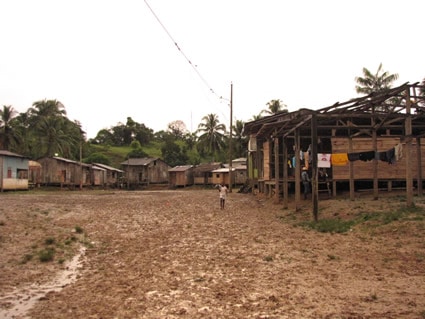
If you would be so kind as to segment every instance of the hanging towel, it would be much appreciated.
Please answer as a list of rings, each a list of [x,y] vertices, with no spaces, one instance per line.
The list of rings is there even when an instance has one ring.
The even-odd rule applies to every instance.
[[[351,161],[355,161],[360,160],[360,153],[356,152],[357,153],[348,153],[348,160]]]
[[[347,164],[348,162],[348,157],[347,153],[336,153],[331,155],[331,161],[332,165],[339,166],[343,166]]]
[[[365,152],[360,152],[359,155],[359,159],[363,161],[370,161],[374,159],[375,157],[375,151],[367,151]]]
[[[331,154],[325,154],[319,153],[318,156],[318,160],[317,164],[319,168],[330,168],[331,166]]]
[[[379,152],[379,159],[382,161],[390,163],[388,164],[393,164],[396,162],[395,155],[395,148],[393,148],[384,152]]]
[[[304,155],[304,162],[306,167],[308,168],[309,163],[311,163],[310,156],[311,155],[307,152],[305,152]]]
[[[401,143],[400,143],[395,146],[395,160],[398,161],[401,159],[402,159],[403,155],[403,148]]]

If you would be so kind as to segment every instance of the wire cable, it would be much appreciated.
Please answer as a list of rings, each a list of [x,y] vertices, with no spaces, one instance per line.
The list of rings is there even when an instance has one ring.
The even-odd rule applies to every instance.
[[[144,0],[144,2],[160,25],[174,44],[177,49],[183,56],[187,61],[202,81],[208,88],[210,92],[220,99],[223,99],[223,97],[218,95],[211,87],[196,67],[182,50],[167,29],[153,10],[148,3],[147,0]]]

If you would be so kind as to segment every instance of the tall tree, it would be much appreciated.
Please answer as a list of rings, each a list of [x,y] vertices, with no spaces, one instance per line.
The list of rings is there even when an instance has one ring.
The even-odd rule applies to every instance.
[[[44,99],[33,103],[33,107],[28,110],[27,120],[33,147],[30,156],[36,158],[47,156],[52,156],[57,153],[64,157],[75,159],[79,159],[80,155],[80,149],[85,138],[84,133],[81,129],[81,125],[77,122],[71,122],[66,116],[65,106],[60,102],[56,100],[48,100]]]
[[[357,84],[355,87],[357,93],[366,95],[388,89],[392,87],[393,82],[398,79],[398,74],[391,74],[387,71],[383,71],[382,62],[380,64],[375,74],[374,74],[366,68],[363,68],[363,77],[356,77],[355,80]]]
[[[245,157],[248,144],[248,142],[247,138],[243,134],[244,122],[240,120],[236,120],[236,122],[233,126],[233,129],[234,143],[232,144],[234,148],[234,153],[235,157]]]
[[[259,114],[263,113],[272,115],[277,113],[280,112],[288,112],[287,105],[286,105],[279,99],[275,99],[266,103],[267,109],[261,110],[263,111]]]
[[[182,139],[184,135],[188,133],[188,131],[184,122],[180,120],[175,120],[177,121],[170,122],[168,125],[168,131],[178,139]]]
[[[215,114],[209,114],[202,118],[203,122],[199,124],[197,132],[200,134],[198,138],[198,149],[201,153],[205,153],[214,157],[216,156],[219,151],[223,151],[225,146],[225,138],[226,126],[219,122],[219,117]]]
[[[17,114],[17,113],[12,106],[8,106],[4,105],[2,110],[0,110],[0,149],[10,150],[15,145],[19,144],[20,137],[17,130],[14,129],[13,124],[13,119]]]
[[[60,117],[66,116],[66,113],[64,105],[59,101],[55,100],[49,100],[45,99],[43,100],[37,101],[33,103],[33,107],[30,111],[30,115],[34,116],[38,118],[42,118],[54,116],[62,116]]]

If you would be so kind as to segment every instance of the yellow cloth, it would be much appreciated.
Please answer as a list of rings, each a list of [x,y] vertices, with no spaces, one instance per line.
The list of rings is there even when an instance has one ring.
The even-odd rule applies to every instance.
[[[331,161],[332,165],[338,166],[342,166],[347,165],[348,161],[348,157],[347,153],[336,153],[331,155]]]

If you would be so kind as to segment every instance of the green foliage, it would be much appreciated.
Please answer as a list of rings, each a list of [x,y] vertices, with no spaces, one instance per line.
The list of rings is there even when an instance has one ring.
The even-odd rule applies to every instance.
[[[48,262],[53,260],[54,258],[55,253],[55,249],[51,247],[47,247],[47,248],[40,250],[38,253],[39,260],[42,262]]]
[[[357,225],[366,225],[369,227],[377,227],[389,224],[396,221],[405,221],[424,220],[425,214],[425,208],[415,206],[411,207],[403,206],[396,210],[384,212],[361,212],[352,219],[347,220],[337,219],[323,219],[316,222],[312,221],[299,222],[298,225],[310,228],[320,232],[339,233],[345,233]]]
[[[97,163],[106,165],[110,165],[110,159],[104,154],[97,152],[91,154],[90,155],[82,161],[85,163]]]
[[[148,154],[145,152],[144,152],[142,148],[136,148],[138,149],[133,149],[127,154],[126,159],[129,158],[143,158],[148,157]]]
[[[299,225],[307,227],[314,229],[320,232],[339,233],[344,233],[350,230],[353,225],[355,225],[355,221],[351,220],[346,221],[338,219],[324,219],[316,222],[312,221],[308,222],[304,222]]]
[[[83,233],[83,229],[79,226],[77,226],[79,225],[75,226],[75,232],[78,234],[82,234]]]
[[[188,163],[188,158],[185,147],[182,149],[181,147],[171,140],[167,140],[163,147],[161,148],[162,156],[163,160],[172,167],[180,165],[184,165]]]
[[[55,239],[52,237],[48,237],[50,238],[46,238],[45,243],[45,245],[51,245],[55,243]]]

